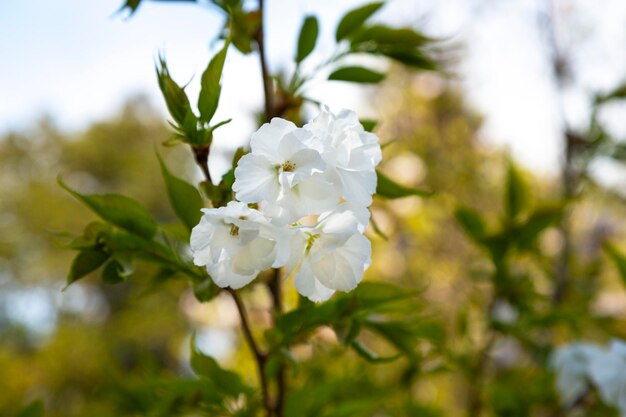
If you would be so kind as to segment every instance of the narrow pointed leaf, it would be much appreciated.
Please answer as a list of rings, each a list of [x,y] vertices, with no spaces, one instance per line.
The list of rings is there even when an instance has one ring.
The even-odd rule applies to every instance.
[[[195,124],[195,117],[192,112],[189,100],[183,88],[178,85],[171,77],[166,63],[164,58],[159,56],[159,66],[156,68],[159,86],[171,116],[181,127],[192,122]]]
[[[512,220],[516,218],[527,208],[529,201],[529,190],[519,170],[512,164],[510,164],[508,169],[505,194],[505,205],[508,219]]]
[[[319,30],[318,19],[314,16],[307,16],[304,21],[300,31],[298,42],[296,57],[295,59],[297,63],[301,62],[314,50],[317,39]]]
[[[335,36],[337,41],[347,38],[351,34],[360,28],[366,20],[382,7],[385,3],[381,2],[374,2],[352,10],[345,15],[341,20],[336,30]]]
[[[58,177],[58,182],[63,188],[88,207],[104,220],[116,226],[147,239],[152,239],[157,232],[158,226],[147,210],[134,200],[128,197],[116,194],[90,195],[82,194],[70,188]]]
[[[67,278],[67,285],[69,285],[101,267],[111,255],[99,249],[85,249],[80,251],[73,261]]]
[[[221,91],[221,86],[220,81],[226,56],[230,41],[227,39],[223,47],[211,60],[203,74],[201,80],[201,89],[198,100],[198,108],[200,112],[200,121],[208,123],[216,112]]]
[[[361,67],[351,66],[347,67],[339,68],[329,75],[329,80],[374,84],[380,82],[385,78],[385,74]]]
[[[203,208],[204,204],[199,192],[195,187],[183,180],[173,175],[169,170],[160,156],[157,154],[166,187],[169,200],[172,207],[177,216],[187,228],[189,231],[198,224],[202,214],[200,210]]]

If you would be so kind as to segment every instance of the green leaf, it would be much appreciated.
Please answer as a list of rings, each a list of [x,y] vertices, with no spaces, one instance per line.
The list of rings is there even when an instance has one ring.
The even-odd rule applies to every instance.
[[[380,82],[385,78],[385,74],[361,67],[353,66],[340,68],[329,75],[328,79],[331,80],[374,84]]]
[[[365,131],[372,132],[378,124],[378,121],[373,119],[361,119],[360,122],[363,127]]]
[[[395,182],[386,176],[381,172],[377,170],[377,185],[376,194],[381,197],[389,199],[404,198],[402,197],[413,196],[428,197],[434,194],[430,191],[422,190],[406,187]]]
[[[612,245],[607,243],[603,246],[606,253],[607,253],[614,263],[617,269],[624,284],[626,284],[626,256],[619,251]]]
[[[104,283],[112,285],[121,283],[125,281],[132,272],[132,270],[129,270],[116,259],[111,259],[104,267],[101,274],[101,278]]]
[[[221,290],[218,286],[213,283],[210,279],[207,279],[194,285],[193,290],[195,296],[198,301],[203,302],[209,302],[219,294]]]
[[[141,0],[126,0],[119,10],[119,12],[123,11],[127,9],[128,9],[131,15],[136,11],[139,6],[141,2]]]
[[[518,217],[528,206],[529,202],[529,190],[519,170],[511,163],[509,165],[506,182],[505,197],[505,205],[507,217],[511,222]]]
[[[353,47],[357,46],[365,48],[376,48],[371,51],[377,50],[384,51],[409,51],[434,41],[434,40],[410,28],[394,28],[381,25],[373,25],[362,29],[355,34],[351,39],[351,43]]]
[[[307,16],[304,21],[301,28],[298,40],[297,51],[295,60],[298,63],[302,62],[314,49],[317,40],[319,29],[318,19],[314,16]]]
[[[422,53],[418,51],[400,51],[392,50],[390,51],[383,52],[384,55],[401,63],[405,65],[416,69],[420,69],[433,71],[438,69],[437,64],[431,59],[427,57]]]
[[[228,38],[222,49],[212,58],[202,76],[201,81],[201,90],[198,99],[198,108],[200,112],[200,122],[208,123],[216,112],[221,91],[221,86],[220,81],[227,52],[230,42]]]
[[[384,2],[374,2],[352,10],[343,16],[336,30],[335,39],[339,41],[346,38],[361,27],[365,21],[383,6]]]
[[[367,348],[360,340],[355,340],[351,342],[351,346],[357,354],[369,362],[376,363],[385,363],[393,361],[399,358],[401,355],[381,356]]]
[[[23,408],[17,415],[17,417],[44,417],[44,403],[40,400],[35,400]]]
[[[222,393],[236,398],[243,393],[250,393],[251,389],[244,383],[239,374],[222,368],[220,366],[215,359],[202,353],[197,348],[194,335],[191,339],[191,364],[192,368],[197,375],[204,377],[212,381],[219,389]]]
[[[59,177],[58,180],[59,185],[91,209],[104,220],[116,226],[147,239],[152,239],[157,232],[158,226],[149,213],[133,199],[117,194],[89,195],[81,194],[68,187]]]
[[[467,235],[473,240],[480,243],[486,234],[486,228],[484,219],[473,209],[466,207],[458,207],[455,211],[455,216],[458,222],[463,228]]]
[[[110,256],[109,254],[100,249],[85,249],[80,251],[73,261],[67,278],[67,286],[96,270],[105,263]]]
[[[160,155],[157,154],[163,177],[165,181],[168,196],[171,206],[178,217],[186,227],[190,230],[199,223],[202,214],[201,210],[204,206],[203,201],[198,190],[190,184],[183,180],[171,174]]]
[[[547,228],[558,223],[562,219],[563,213],[563,205],[558,204],[547,204],[536,208],[523,223],[517,225],[510,231],[510,235],[513,239],[516,245],[521,248],[526,248],[531,246],[536,240],[539,235]]]
[[[596,98],[596,103],[601,104],[605,103],[605,102],[617,99],[622,99],[626,98],[626,84],[621,84],[611,91],[607,93],[602,95],[598,95]]]
[[[156,69],[159,86],[171,116],[181,126],[188,126],[193,123],[195,129],[196,118],[191,109],[189,100],[183,88],[178,85],[171,77],[165,59],[159,55],[159,65]]]

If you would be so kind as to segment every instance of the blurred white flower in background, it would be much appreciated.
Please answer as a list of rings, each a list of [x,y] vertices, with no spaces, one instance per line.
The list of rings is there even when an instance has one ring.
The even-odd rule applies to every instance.
[[[622,417],[626,417],[626,343],[614,339],[608,347],[602,347],[591,344],[578,342],[560,347],[553,353],[551,360],[551,366],[556,372],[556,385],[564,405],[569,407],[575,404],[592,386],[596,388],[602,401],[606,404],[618,409]]]

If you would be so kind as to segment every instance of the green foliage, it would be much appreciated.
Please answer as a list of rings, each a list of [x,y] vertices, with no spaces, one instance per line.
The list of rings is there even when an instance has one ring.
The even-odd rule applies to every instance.
[[[81,250],[72,263],[67,279],[67,285],[71,284],[77,280],[96,270],[106,262],[109,258],[109,254],[100,249],[93,249],[90,248]]]
[[[204,206],[203,201],[198,191],[195,187],[183,180],[173,175],[168,169],[160,155],[157,154],[170,203],[175,213],[185,226],[190,230],[199,223],[201,215],[201,210]]]
[[[315,48],[319,30],[319,24],[317,18],[314,16],[307,16],[304,21],[300,30],[300,33],[298,38],[297,49],[295,60],[298,64],[304,60]]]
[[[361,67],[349,66],[351,67],[343,67],[336,70],[329,75],[328,79],[331,80],[355,82],[358,83],[375,84],[381,81],[385,78],[385,74]]]
[[[200,114],[199,120],[203,123],[209,123],[216,112],[221,91],[221,86],[220,81],[228,47],[231,39],[227,39],[223,47],[211,60],[201,78],[201,89],[198,100],[198,107]]]
[[[611,259],[616,267],[622,280],[625,285],[626,283],[626,256],[622,253],[614,246],[608,243],[604,245],[605,251]]]
[[[364,27],[352,34],[350,38],[351,52],[366,53],[385,56],[413,68],[428,70],[434,70],[438,67],[433,60],[428,57],[423,48],[435,40],[427,37],[412,29],[406,28],[393,28],[381,25],[373,25]]]
[[[506,184],[506,189],[505,204],[507,216],[510,221],[514,220],[527,208],[529,201],[529,191],[518,169],[511,163],[508,169]]]
[[[378,120],[368,119],[361,119],[360,122],[362,125],[365,131],[371,132],[375,129],[378,124]]]
[[[43,403],[41,400],[36,400],[29,404],[20,411],[17,417],[44,417],[44,413],[45,411]]]
[[[58,180],[59,185],[92,210],[104,220],[114,225],[146,239],[152,239],[156,233],[158,228],[157,224],[150,214],[138,203],[134,200],[128,197],[116,194],[95,195],[97,194],[88,195],[77,192],[68,187],[59,177]]]
[[[359,29],[365,22],[365,21],[381,8],[385,4],[382,2],[375,2],[360,7],[350,11],[342,18],[336,30],[335,37],[337,41],[343,40]]]
[[[406,187],[399,184],[392,180],[381,172],[377,170],[377,186],[376,195],[384,198],[391,199],[401,198],[411,196],[427,197],[432,195],[432,192]]]

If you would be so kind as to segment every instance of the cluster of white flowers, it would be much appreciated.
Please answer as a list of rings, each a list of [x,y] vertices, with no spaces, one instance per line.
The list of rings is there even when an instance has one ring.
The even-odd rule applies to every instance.
[[[203,209],[204,215],[191,234],[191,247],[196,265],[205,266],[215,283],[221,287],[242,288],[265,269],[285,267],[289,275],[294,272],[295,286],[301,294],[314,301],[325,301],[336,291],[351,291],[359,283],[371,261],[371,244],[363,234],[369,219],[368,207],[376,190],[376,165],[381,161],[381,150],[377,136],[365,131],[354,112],[345,110],[336,115],[325,109],[313,120],[302,128],[278,117],[263,126],[252,136],[250,144],[251,151],[240,159],[236,168],[233,190],[237,199],[218,209]]]
[[[563,346],[556,350],[551,359],[551,366],[557,374],[556,385],[564,405],[570,406],[576,403],[592,384],[597,390],[603,402],[618,409],[622,417],[626,417],[626,343],[614,339],[607,348],[587,343],[578,342]]]

